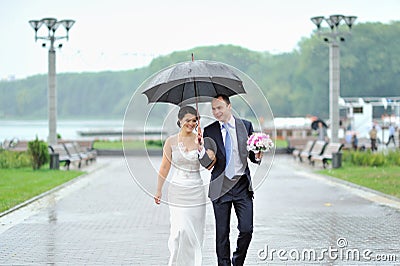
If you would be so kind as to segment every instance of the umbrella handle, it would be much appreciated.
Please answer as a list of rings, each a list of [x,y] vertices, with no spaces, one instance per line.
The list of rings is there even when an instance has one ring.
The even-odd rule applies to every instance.
[[[202,134],[200,126],[200,122],[197,129],[197,139],[200,146],[201,144]]]

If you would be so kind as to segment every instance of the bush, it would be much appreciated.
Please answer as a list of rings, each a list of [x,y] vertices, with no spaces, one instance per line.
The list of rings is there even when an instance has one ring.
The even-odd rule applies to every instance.
[[[34,170],[40,169],[41,166],[49,162],[49,158],[48,147],[47,143],[41,140],[38,140],[38,138],[36,135],[36,139],[33,141],[28,142],[28,151],[31,157],[32,166]]]
[[[163,145],[162,141],[160,140],[146,140],[146,142],[147,146],[151,146],[162,147]]]
[[[395,165],[400,166],[400,152],[398,152],[390,151],[387,156],[387,160],[390,165]]]
[[[12,151],[4,150],[0,150],[0,168],[20,168],[27,167],[31,165],[31,160],[29,154],[26,152]]]
[[[369,159],[370,160],[368,165],[371,166],[377,166],[375,167],[384,166],[385,164],[385,155],[381,153],[375,153],[370,156]]]
[[[358,151],[345,151],[343,154],[343,161],[356,166],[373,166],[377,167],[384,166],[400,166],[400,151],[393,152],[389,152],[386,156],[384,153],[378,152],[364,151],[366,152]]]

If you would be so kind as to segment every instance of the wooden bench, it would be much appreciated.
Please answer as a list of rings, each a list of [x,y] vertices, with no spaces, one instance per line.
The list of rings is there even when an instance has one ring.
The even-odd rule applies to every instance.
[[[15,151],[27,151],[28,149],[28,141],[26,141],[22,140],[22,141],[15,138],[9,141],[4,141],[3,144],[3,148],[8,150]]]
[[[287,138],[288,148],[288,153],[292,153],[295,150],[303,150],[306,145],[308,141],[313,140],[314,142],[315,138],[313,137],[289,137]]]
[[[77,153],[82,154],[85,156],[87,156],[89,161],[91,162],[96,161],[97,157],[97,152],[94,148],[93,150],[93,145],[91,141],[89,146],[84,143],[80,141],[74,141],[73,144]]]
[[[329,161],[331,161],[334,153],[340,152],[340,151],[344,145],[341,143],[328,143],[325,148],[322,154],[320,155],[311,155],[310,160],[313,166],[314,164],[315,166],[315,162],[318,161],[322,162],[323,168],[327,168],[326,167]]]
[[[80,147],[79,143],[75,142],[66,142],[62,144],[64,145],[64,146],[70,156],[76,156],[80,157],[81,161],[84,161],[87,166],[89,162],[93,161],[95,157],[95,154],[93,153],[87,152]]]
[[[301,159],[300,155],[302,151],[310,152],[315,142],[316,141],[310,140],[309,140],[303,148],[297,148],[293,150],[292,154],[294,157],[294,159],[299,158],[300,161]]]
[[[91,159],[88,154],[84,153],[79,151],[74,144],[75,143],[69,142],[65,142],[67,143],[63,143],[64,146],[67,151],[68,154],[72,157],[78,157],[82,160],[80,161],[84,161],[87,166],[88,164],[88,163]]]
[[[315,141],[315,142],[311,150],[309,151],[305,151],[305,150],[301,152],[299,157],[301,162],[303,162],[305,158],[311,163],[310,159],[312,155],[313,156],[317,156],[322,154],[327,143],[324,141]]]
[[[371,149],[371,140],[368,138],[359,138],[358,141],[358,148],[356,148],[360,151],[369,150]]]
[[[49,146],[48,146],[50,150],[51,153],[55,153],[59,154],[59,162],[64,162],[65,164],[64,166],[69,170],[71,162],[72,163],[78,162],[78,168],[82,167],[81,166],[81,159],[79,155],[77,154],[70,154],[63,144],[57,144]]]
[[[363,138],[358,138],[358,141],[357,150],[360,151],[370,150],[371,148],[371,142],[369,138],[361,137]],[[344,141],[341,141],[341,142],[344,146],[343,145],[342,150],[354,150],[352,146],[352,143],[348,143]]]

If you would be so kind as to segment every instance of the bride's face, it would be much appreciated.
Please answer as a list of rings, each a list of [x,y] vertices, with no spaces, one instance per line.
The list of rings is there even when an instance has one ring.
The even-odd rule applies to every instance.
[[[193,131],[196,128],[197,124],[197,118],[195,115],[191,114],[187,113],[189,114],[185,114],[185,116],[180,120],[181,130],[186,132],[189,133]]]

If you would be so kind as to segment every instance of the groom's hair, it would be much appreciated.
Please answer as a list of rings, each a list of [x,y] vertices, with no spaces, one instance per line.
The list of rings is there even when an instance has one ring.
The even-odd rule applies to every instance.
[[[224,102],[228,105],[231,103],[229,97],[227,95],[223,94],[219,94],[213,98],[218,99],[220,96]]]

